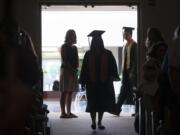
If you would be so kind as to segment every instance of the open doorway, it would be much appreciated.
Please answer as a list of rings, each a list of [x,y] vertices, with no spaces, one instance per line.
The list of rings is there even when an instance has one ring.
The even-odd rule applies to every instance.
[[[61,60],[59,50],[60,46],[64,43],[65,32],[69,29],[75,29],[77,36],[77,45],[80,59],[80,63],[82,61],[85,51],[89,49],[89,45],[87,36],[91,31],[96,29],[101,30],[106,30],[102,37],[104,41],[105,47],[112,51],[120,70],[120,64],[121,58],[120,51],[124,43],[122,33],[122,27],[125,26],[133,27],[136,29],[133,33],[133,39],[137,42],[137,25],[138,23],[137,6],[94,6],[96,7],[72,6],[53,5],[49,6],[43,5],[41,7],[41,21],[42,49],[42,57],[43,79],[43,89],[44,93],[46,99],[50,98],[57,99],[59,98],[59,94],[53,90],[53,83],[55,80],[59,80],[60,68]],[[120,82],[114,83],[116,96],[118,95],[120,88]],[[52,109],[52,111],[59,111],[59,109],[55,108],[57,109]],[[59,108],[59,100],[57,100],[57,105]],[[80,110],[84,110],[84,108],[80,108]]]

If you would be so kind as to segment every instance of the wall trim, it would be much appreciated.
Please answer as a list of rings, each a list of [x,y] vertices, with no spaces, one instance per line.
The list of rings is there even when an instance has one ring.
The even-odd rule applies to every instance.
[[[139,4],[139,0],[42,0],[38,1],[42,4],[53,5],[83,5],[87,6],[89,5],[91,6],[94,5],[92,6],[97,5],[131,5],[129,6],[133,5],[137,5]]]

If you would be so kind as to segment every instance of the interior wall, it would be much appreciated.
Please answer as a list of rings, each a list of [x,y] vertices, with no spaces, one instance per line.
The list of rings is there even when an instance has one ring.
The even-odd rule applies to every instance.
[[[139,64],[139,75],[141,72],[141,66],[145,59],[145,49],[144,45],[146,36],[146,31],[149,26],[151,26],[158,27],[162,33],[165,40],[168,45],[170,45],[172,40],[173,34],[176,27],[176,26],[180,24],[180,17],[178,17],[178,13],[180,12],[180,7],[179,9],[180,1],[178,0],[173,0],[169,1],[163,0],[140,0],[140,4],[139,9],[140,7],[139,20],[139,40],[139,46],[138,50],[139,52],[138,56],[139,60],[138,66]]]
[[[20,25],[23,29],[24,29],[30,34],[32,39],[35,46],[35,48],[39,56],[40,59],[41,57],[41,46],[40,41],[41,43],[40,33],[41,35],[40,28],[39,18],[40,16],[39,8],[39,4],[38,0],[12,0],[13,4],[13,15],[15,19]],[[3,1],[5,1],[6,0],[1,0],[0,3],[0,20],[1,20],[3,16],[3,12],[4,8]]]
[[[18,23],[30,34],[32,39],[35,46],[35,48],[38,54],[39,58],[41,58],[41,28],[39,20],[40,20],[39,4],[38,0],[15,0],[15,10],[14,14]]]
[[[149,5],[152,4],[148,1],[153,1],[151,0],[141,0],[142,2],[141,6],[142,10],[142,21],[143,39],[144,39],[146,34],[145,33],[148,26],[154,26],[160,28],[160,29],[162,32],[166,42],[169,44],[170,44],[173,34],[173,32],[175,28],[179,23],[180,25],[180,18],[178,15],[178,14],[180,11],[179,4],[180,6],[180,1],[178,0],[173,0],[169,1],[163,0],[153,0],[154,1],[154,5]]]
[[[3,5],[3,1],[0,1],[0,21],[2,19],[3,15],[4,6]]]
[[[41,33],[40,18],[39,5],[39,1],[37,0],[12,0],[13,4],[13,16],[17,22],[18,23],[20,24],[21,28],[25,29],[30,35],[34,44],[35,49],[38,55],[39,59],[40,67],[41,65]],[[2,13],[4,6],[2,2],[6,0],[0,0],[0,19],[2,19],[3,13],[3,11]],[[42,78],[41,80],[40,90],[41,92],[43,88],[42,87]]]

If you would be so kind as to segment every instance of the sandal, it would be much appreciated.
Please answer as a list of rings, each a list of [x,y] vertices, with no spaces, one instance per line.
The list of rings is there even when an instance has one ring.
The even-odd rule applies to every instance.
[[[66,112],[65,114],[61,114],[60,118],[70,118],[68,114],[67,116]]]
[[[76,114],[71,113],[67,115],[70,117],[68,118],[78,118],[78,116],[74,115]]]

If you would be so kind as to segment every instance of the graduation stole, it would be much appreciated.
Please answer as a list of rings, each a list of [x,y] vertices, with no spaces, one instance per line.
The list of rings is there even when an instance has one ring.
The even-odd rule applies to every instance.
[[[128,69],[130,68],[131,56],[131,52],[132,44],[135,42],[130,43],[129,45],[125,44],[127,45],[124,45],[122,52],[122,69],[125,69],[123,68]]]
[[[104,51],[103,52],[100,57],[100,76],[99,78],[101,82],[105,82],[108,78],[108,54],[106,50]],[[96,59],[95,54],[94,56],[91,52],[89,55],[89,65],[90,69],[89,70],[90,80],[93,82],[97,81],[98,77],[97,79],[96,64]]]

